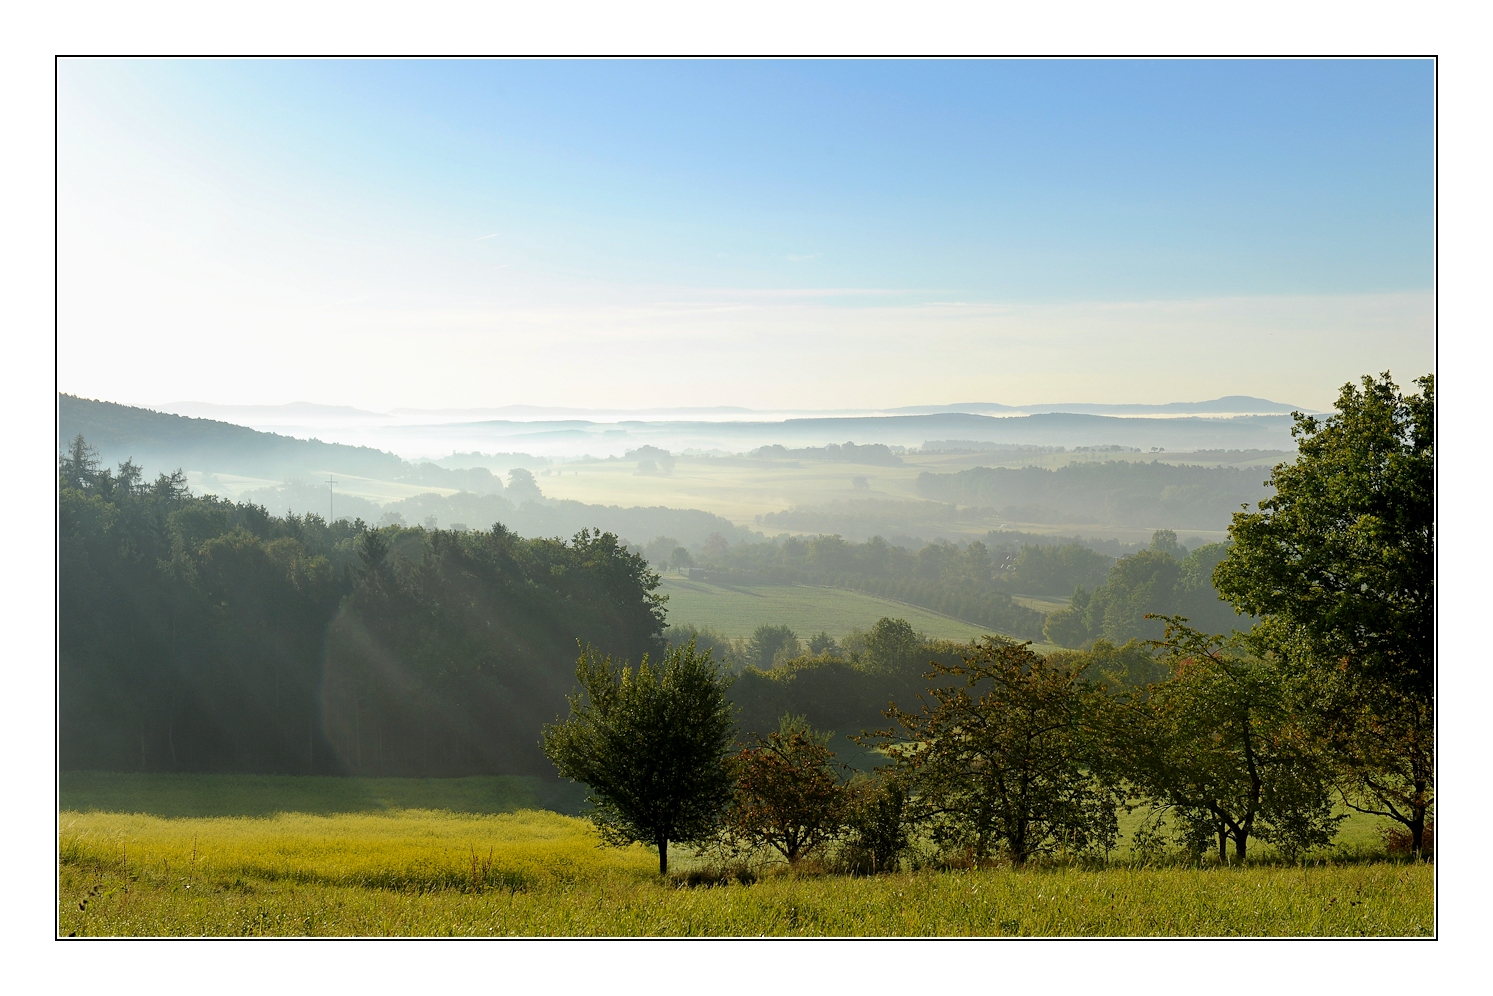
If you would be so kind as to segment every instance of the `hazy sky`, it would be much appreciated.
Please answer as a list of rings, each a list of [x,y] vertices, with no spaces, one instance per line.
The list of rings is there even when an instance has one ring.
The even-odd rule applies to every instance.
[[[950,402],[1166,402],[1244,393],[1326,408],[1343,380],[1389,368],[1404,385],[1434,364],[1434,80],[1430,62],[543,62],[72,61],[59,67],[60,389],[118,401],[318,402],[368,407],[743,405],[762,408],[871,407]]]

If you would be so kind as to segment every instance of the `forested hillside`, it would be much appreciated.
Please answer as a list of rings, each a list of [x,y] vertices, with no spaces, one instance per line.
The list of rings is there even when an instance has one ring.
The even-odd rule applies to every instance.
[[[181,467],[273,479],[303,474],[315,469],[335,467],[339,472],[394,480],[406,465],[398,456],[375,449],[291,438],[228,423],[169,414],[58,393],[58,449],[81,433],[108,464],[130,459],[147,468],[159,470]]]
[[[1253,505],[1270,494],[1262,470],[1163,464],[1159,462],[1104,461],[1072,463],[1059,469],[979,467],[950,474],[921,473],[916,488],[924,498],[961,505],[992,508],[1009,519],[1035,523],[1092,524],[1222,530],[1241,505]]]
[[[476,534],[394,528],[368,531],[361,523],[327,523],[315,514],[276,517],[253,505],[189,495],[178,474],[146,481],[131,463],[112,473],[79,440],[62,462],[59,477],[59,669],[61,766],[66,769],[442,775],[549,772],[537,746],[540,726],[563,712],[573,681],[577,640],[633,660],[662,648],[663,610],[651,592],[658,582],[642,558],[627,553],[610,534],[581,533],[572,541],[522,539],[502,527]]]
[[[1227,556],[1228,543],[1205,544],[1190,552],[1179,546],[1171,532],[1158,532],[1151,548],[1117,560],[1097,584],[1075,586],[1067,608],[1048,614],[1043,633],[1049,641],[1065,647],[1085,648],[1100,639],[1120,644],[1133,640],[1161,639],[1164,623],[1146,616],[1183,616],[1195,627],[1209,633],[1225,634],[1235,630],[1248,631],[1256,622],[1253,616],[1239,615],[1219,595],[1212,582],[1214,568]]]

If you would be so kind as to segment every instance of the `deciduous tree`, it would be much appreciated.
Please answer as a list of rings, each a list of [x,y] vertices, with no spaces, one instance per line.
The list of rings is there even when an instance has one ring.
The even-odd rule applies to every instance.
[[[847,787],[845,817],[847,837],[843,854],[844,862],[852,871],[871,874],[895,870],[911,842],[905,789],[896,778],[880,771],[870,776],[851,781]]]
[[[757,627],[747,642],[746,650],[750,663],[762,670],[767,670],[772,668],[776,659],[782,656],[790,657],[797,656],[800,648],[797,635],[789,626],[764,624]]]
[[[1387,372],[1378,379],[1363,377],[1362,390],[1345,384],[1336,403],[1337,412],[1323,421],[1297,413],[1294,431],[1300,454],[1293,463],[1276,465],[1269,480],[1276,494],[1260,502],[1260,511],[1236,513],[1229,530],[1233,545],[1213,573],[1216,588],[1239,609],[1285,621],[1316,660],[1340,662],[1351,676],[1367,676],[1424,700],[1431,698],[1434,661],[1434,377],[1417,378],[1421,393],[1404,397]]]
[[[1302,708],[1316,735],[1334,751],[1347,804],[1397,820],[1410,831],[1416,852],[1431,810],[1434,788],[1434,549],[1434,376],[1419,377],[1417,394],[1403,395],[1388,372],[1342,387],[1334,414],[1322,420],[1297,413],[1293,431],[1300,451],[1296,462],[1275,466],[1270,479],[1276,494],[1260,503],[1259,513],[1237,512],[1229,531],[1234,543],[1214,572],[1214,584],[1236,607],[1268,617],[1252,642],[1286,661],[1303,679]]]
[[[727,819],[732,835],[751,847],[772,847],[791,864],[840,835],[845,815],[845,791],[828,745],[831,735],[814,731],[802,717],[784,716],[779,729],[738,754],[733,763],[736,785],[735,797]]]
[[[658,849],[660,874],[667,874],[669,843],[704,840],[717,826],[733,791],[728,752],[734,740],[735,722],[725,693],[729,682],[708,654],[698,654],[693,642],[670,649],[661,665],[651,664],[646,655],[636,668],[614,666],[610,657],[600,658],[586,648],[576,664],[581,691],[570,697],[570,719],[543,728],[543,748],[562,776],[587,784],[595,810],[593,817],[607,841],[618,844],[645,842]]]
[[[1200,633],[1169,617],[1163,648],[1172,673],[1164,680],[1141,690],[1111,714],[1113,740],[1106,755],[1131,788],[1156,801],[1155,813],[1172,812],[1195,847],[1216,834],[1221,862],[1227,859],[1227,843],[1233,841],[1235,861],[1244,862],[1250,837],[1262,837],[1290,855],[1329,842],[1341,817],[1332,815],[1332,770],[1319,741],[1291,714],[1288,679],[1275,659],[1252,655],[1238,642]]]
[[[1301,676],[1297,698],[1302,719],[1330,755],[1336,767],[1337,786],[1344,804],[1357,811],[1387,818],[1401,824],[1407,834],[1412,854],[1423,854],[1423,839],[1433,815],[1435,774],[1434,711],[1430,700],[1404,694],[1386,683],[1351,678],[1346,667],[1318,666],[1307,668]]]
[[[1086,721],[1099,691],[1070,670],[1052,666],[1026,644],[1003,643],[987,638],[955,666],[933,663],[927,678],[934,682],[919,712],[892,707],[886,713],[901,729],[879,733],[911,793],[911,815],[928,823],[936,840],[979,860],[1000,848],[1018,865],[1044,851],[1111,847],[1116,833],[1115,796],[1092,771]]]

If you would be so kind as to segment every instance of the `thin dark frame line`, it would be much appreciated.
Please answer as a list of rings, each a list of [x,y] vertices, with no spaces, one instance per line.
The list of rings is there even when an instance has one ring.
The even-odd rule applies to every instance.
[[[445,60],[748,61],[872,61],[1042,61],[1065,60],[1100,61],[1286,61],[1429,60],[1432,65],[1432,373],[1441,373],[1441,83],[1439,54],[1237,54],[1093,55],[1089,54],[957,55],[584,55],[562,54],[491,55],[247,54],[61,54],[52,56],[52,437],[61,431],[61,378],[60,71],[63,58],[215,60],[441,61]],[[55,837],[61,833],[61,507],[55,479],[52,512],[52,712],[52,829]],[[1154,936],[1119,938],[1007,938],[993,935],[976,938],[904,938],[900,935],[871,938],[769,938],[787,941],[966,941],[1215,941],[1221,938]],[[1434,941],[1439,938],[1441,865],[1432,861],[1432,901],[1437,929],[1427,938],[1265,938],[1231,938],[1236,940],[1265,939],[1292,941]],[[1441,604],[1433,602],[1433,685],[1441,686]],[[572,938],[549,936],[542,938],[514,938],[535,941],[680,941],[689,938]],[[54,939],[62,942],[61,929],[61,877],[53,878]],[[1439,461],[1432,468],[1433,530],[1440,517]],[[1441,545],[1432,541],[1433,583],[1441,573]],[[89,938],[95,941],[180,941],[172,936],[152,938]],[[389,938],[340,937],[336,938],[298,938],[307,941],[385,941]],[[1435,757],[1441,756],[1441,712],[1435,711]],[[701,938],[713,941],[760,941],[767,938]],[[444,938],[450,941],[492,941],[499,938]],[[1432,411],[1435,427],[1441,426],[1441,408]],[[432,938],[395,938],[404,941],[425,941]]]

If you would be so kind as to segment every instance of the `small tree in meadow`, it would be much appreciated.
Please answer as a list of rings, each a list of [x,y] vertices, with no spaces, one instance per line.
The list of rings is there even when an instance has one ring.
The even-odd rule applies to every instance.
[[[737,792],[727,816],[728,831],[740,842],[751,847],[771,847],[792,864],[841,834],[844,825],[845,791],[834,764],[834,752],[827,747],[831,735],[815,732],[802,717],[783,717],[779,730],[739,753],[733,761]]]
[[[577,677],[584,693],[570,696],[571,718],[543,729],[543,749],[563,776],[587,784],[595,809],[593,817],[606,841],[621,845],[642,841],[658,848],[660,874],[668,874],[668,844],[704,840],[716,829],[733,790],[728,751],[735,738],[735,721],[726,693],[728,682],[708,653],[698,655],[692,642],[670,649],[661,665],[651,665],[646,655],[636,669],[614,667],[610,657],[598,659],[588,647],[577,661]]]
[[[1274,659],[1250,654],[1239,641],[1209,636],[1187,627],[1181,618],[1166,618],[1166,639],[1158,642],[1170,667],[1170,677],[1139,691],[1113,711],[1109,759],[1133,789],[1156,802],[1155,813],[1171,812],[1185,838],[1196,852],[1211,835],[1216,837],[1220,861],[1228,860],[1228,844],[1232,841],[1235,861],[1244,862],[1250,837],[1264,838],[1289,856],[1329,842],[1341,818],[1332,813],[1333,769],[1322,744],[1292,712],[1289,679]]]
[[[1045,851],[1111,847],[1117,829],[1115,794],[1093,773],[1086,720],[1100,691],[1071,670],[1050,664],[1027,645],[1005,643],[986,638],[956,666],[933,663],[927,678],[936,682],[918,713],[894,706],[885,713],[902,727],[877,734],[894,760],[899,780],[910,788],[909,815],[930,825],[934,839],[979,861],[1002,849],[1018,865]]]

